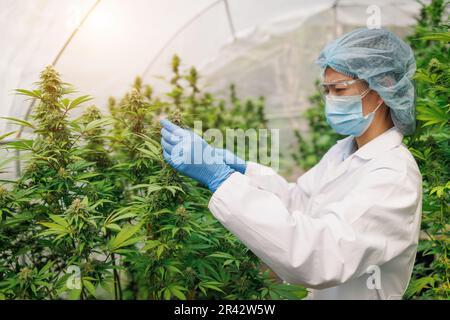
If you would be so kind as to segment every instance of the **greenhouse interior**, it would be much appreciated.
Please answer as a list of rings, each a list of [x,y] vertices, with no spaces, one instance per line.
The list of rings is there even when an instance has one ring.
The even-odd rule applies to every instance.
[[[450,124],[449,2],[445,0],[197,0],[193,1],[171,0],[0,0],[0,269],[0,300],[358,300],[364,299],[450,300]],[[210,163],[205,154],[215,157]],[[203,153],[198,162],[197,149]]]

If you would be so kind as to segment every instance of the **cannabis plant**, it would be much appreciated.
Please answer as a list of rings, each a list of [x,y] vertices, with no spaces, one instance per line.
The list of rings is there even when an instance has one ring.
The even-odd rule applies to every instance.
[[[448,1],[434,0],[428,5],[423,6],[415,31],[408,39],[415,52],[418,69],[415,78],[417,86],[417,116],[418,124],[416,134],[404,140],[418,162],[423,178],[423,200],[422,235],[419,244],[418,255],[411,282],[406,294],[406,298],[445,299],[450,299],[450,247],[449,232],[450,210],[450,144],[450,106],[449,102],[450,90],[448,86],[450,82],[450,71],[449,46],[450,34],[448,30]]]
[[[221,113],[212,94],[202,94],[196,83],[198,75],[193,67],[186,76],[175,67],[171,91],[163,96],[156,96],[149,85],[143,85],[141,79],[137,78],[131,90],[121,99],[111,98],[108,103],[110,113],[106,116],[95,106],[85,106],[92,99],[88,96],[73,97],[76,91],[60,79],[60,75],[51,65],[42,72],[36,90],[17,90],[17,92],[37,101],[30,120],[6,119],[31,131],[32,139],[19,139],[5,144],[4,148],[21,151],[21,160],[26,169],[16,181],[3,181],[0,188],[0,298],[7,299],[248,299],[300,299],[307,293],[303,288],[279,283],[263,268],[259,259],[213,217],[207,207],[211,193],[189,178],[181,176],[164,162],[161,153],[159,116],[167,116],[180,126],[191,125],[194,118],[207,119],[208,123],[222,128],[243,120],[229,114],[221,101]],[[84,113],[78,118],[70,118],[71,110],[83,107]],[[261,111],[255,113],[253,125],[263,116]],[[179,58],[174,57],[173,67],[180,65]],[[235,97],[234,106],[242,103]],[[220,117],[228,119],[224,126]]]

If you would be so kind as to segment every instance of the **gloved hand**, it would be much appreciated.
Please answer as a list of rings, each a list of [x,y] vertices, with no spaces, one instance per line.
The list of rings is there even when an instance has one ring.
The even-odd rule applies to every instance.
[[[163,156],[166,162],[179,172],[194,179],[207,187],[214,193],[219,187],[235,170],[226,164],[220,154],[215,151],[206,141],[192,131],[185,129],[179,127],[165,119],[160,121],[163,127],[161,130],[161,142],[163,149]]]
[[[233,153],[226,149],[215,148],[216,152],[223,158],[223,161],[233,169],[241,173],[241,174],[245,174],[246,169],[247,165],[245,161],[238,157]]]

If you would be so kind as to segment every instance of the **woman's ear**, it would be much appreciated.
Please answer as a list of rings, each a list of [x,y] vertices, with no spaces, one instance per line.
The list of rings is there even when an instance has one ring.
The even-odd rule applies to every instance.
[[[384,101],[382,97],[377,93],[379,92],[373,91],[375,94],[376,100],[375,98],[376,102],[376,105],[384,104]]]

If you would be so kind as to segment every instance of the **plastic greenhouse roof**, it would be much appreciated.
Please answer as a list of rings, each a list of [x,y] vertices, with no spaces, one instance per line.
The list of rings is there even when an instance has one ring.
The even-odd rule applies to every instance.
[[[65,81],[72,83],[82,92],[93,95],[96,105],[103,107],[110,95],[121,96],[129,87],[136,75],[140,75],[158,91],[164,89],[164,83],[155,76],[169,74],[169,60],[175,52],[180,56],[184,65],[198,67],[210,91],[221,93],[229,82],[236,81],[240,95],[266,95],[269,115],[288,116],[300,108],[301,103],[312,89],[312,83],[318,72],[313,65],[314,57],[325,43],[346,29],[365,24],[368,16],[367,7],[375,3],[381,10],[382,25],[394,28],[401,33],[404,27],[412,25],[420,7],[415,0],[390,1],[386,0],[311,0],[167,0],[163,1],[149,0],[2,0],[0,4],[0,116],[26,118],[30,102],[12,93],[15,88],[31,88],[44,66],[53,62]],[[14,129],[4,122],[0,121],[0,134]]]

